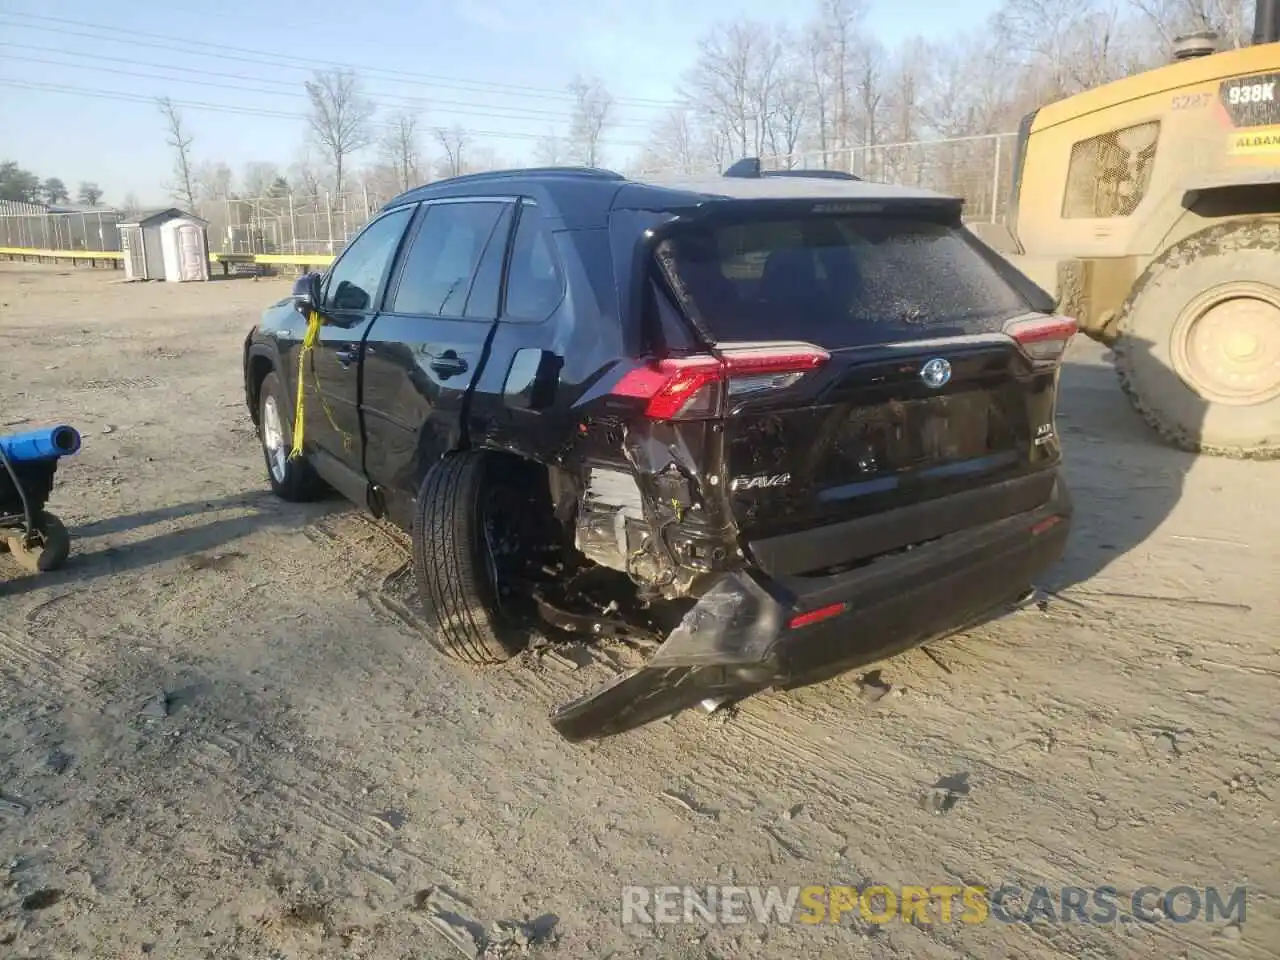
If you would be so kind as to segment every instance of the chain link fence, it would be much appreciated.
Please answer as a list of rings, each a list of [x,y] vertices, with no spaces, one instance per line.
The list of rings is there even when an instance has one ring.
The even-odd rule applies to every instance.
[[[285,255],[334,254],[390,199],[363,188],[357,192],[330,195],[326,193],[308,197],[299,195],[214,200],[199,203],[196,213],[209,222],[209,246],[211,251],[242,254],[280,254]]]
[[[73,212],[51,211],[43,205],[0,200],[0,247],[16,247],[32,249],[100,251],[120,251],[120,237],[116,225],[125,218],[120,212],[109,208]]]

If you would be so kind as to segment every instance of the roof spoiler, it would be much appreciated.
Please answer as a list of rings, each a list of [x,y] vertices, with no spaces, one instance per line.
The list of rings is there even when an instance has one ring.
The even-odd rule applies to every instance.
[[[828,179],[848,181],[859,181],[863,179],[852,174],[837,170],[817,169],[763,170],[760,158],[743,158],[732,164],[721,175],[728,178],[757,179],[764,177],[790,177]]]

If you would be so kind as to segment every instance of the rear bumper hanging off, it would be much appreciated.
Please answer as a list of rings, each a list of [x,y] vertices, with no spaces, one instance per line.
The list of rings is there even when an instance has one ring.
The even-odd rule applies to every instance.
[[[770,579],[748,569],[727,574],[702,596],[645,666],[553,711],[550,722],[563,737],[574,742],[621,733],[715,697],[743,697],[771,687],[783,689],[826,679],[986,619],[1017,598],[1063,555],[1070,527],[1071,504],[1060,478],[1049,500],[1034,510],[950,535],[835,576]]]

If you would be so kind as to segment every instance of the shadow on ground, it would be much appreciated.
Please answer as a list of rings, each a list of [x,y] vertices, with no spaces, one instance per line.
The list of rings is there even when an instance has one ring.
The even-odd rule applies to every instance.
[[[0,582],[0,597],[16,595],[32,587],[79,583],[188,557],[195,563],[206,563],[204,556],[263,529],[294,529],[303,527],[330,513],[349,507],[335,495],[310,504],[284,504],[268,492],[253,491],[209,500],[199,500],[90,522],[71,529],[72,553],[65,568],[37,575],[20,575]],[[184,520],[235,509],[252,512],[168,531],[120,545],[86,550],[85,539],[124,533],[160,523]],[[0,558],[8,567],[0,567],[0,572],[9,573],[19,570],[11,559]]]
[[[1170,515],[1182,497],[1186,477],[1199,455],[1173,448],[1142,419],[1120,387],[1116,371],[1110,362],[1070,361],[1063,366],[1058,407],[1058,431],[1064,446],[1064,468],[1074,505],[1073,532],[1063,561],[1051,571],[1044,586],[1061,591],[1100,575],[1113,562],[1143,544]],[[1159,388],[1185,390],[1169,370],[1169,383]],[[1131,350],[1150,347],[1144,344],[1131,346]]]

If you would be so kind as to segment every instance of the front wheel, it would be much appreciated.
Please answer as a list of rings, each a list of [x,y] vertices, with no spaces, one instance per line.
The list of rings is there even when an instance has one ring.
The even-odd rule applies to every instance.
[[[259,432],[269,479],[273,492],[282,499],[292,502],[306,501],[315,497],[320,483],[305,457],[291,458],[293,424],[283,385],[277,373],[271,372],[264,378],[259,393]]]
[[[1263,459],[1280,457],[1280,281],[1276,252],[1280,245],[1280,221],[1268,219],[1237,222],[1214,227],[1179,242],[1156,259],[1139,280],[1121,310],[1115,353],[1120,383],[1137,410],[1165,439],[1185,450],[1219,455]]]

